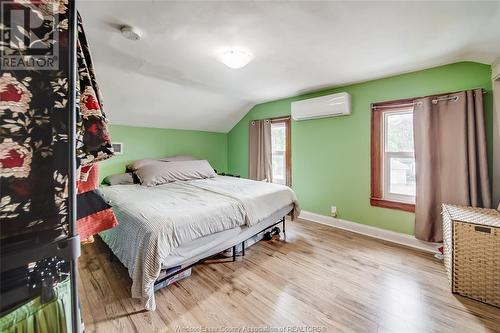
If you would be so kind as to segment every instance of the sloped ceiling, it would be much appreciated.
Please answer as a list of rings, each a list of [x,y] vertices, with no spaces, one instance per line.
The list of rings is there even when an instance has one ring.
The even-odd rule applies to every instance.
[[[94,58],[97,75],[104,97],[105,109],[112,124],[228,132],[256,103],[282,98],[317,89],[378,78],[459,61],[475,61],[491,64],[500,54],[500,2],[457,1],[441,2],[311,2],[265,2],[245,1],[223,2],[204,1],[200,2],[144,1],[83,1],[77,1]],[[255,59],[241,70],[230,70],[217,59],[219,50],[230,47],[243,48],[253,53]],[[140,41],[131,41],[120,36],[119,27],[126,24],[139,28],[144,36]]]

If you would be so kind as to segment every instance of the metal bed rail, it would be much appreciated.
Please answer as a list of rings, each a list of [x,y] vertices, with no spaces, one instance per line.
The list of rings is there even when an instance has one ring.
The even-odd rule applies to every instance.
[[[231,247],[229,247],[221,252],[227,251],[232,248],[232,262],[236,261],[236,248],[240,243],[242,246],[241,257],[245,256],[245,243],[248,239],[252,238],[266,230],[270,229],[281,223],[282,223],[282,230],[285,241],[286,239],[286,229],[285,231],[286,216],[285,216],[277,222],[269,226],[267,226],[261,230],[255,233],[241,242],[236,244]],[[218,255],[220,252],[206,257],[205,257],[193,263],[179,269],[159,279],[155,283],[155,285],[159,284],[197,265],[203,263],[208,260]]]

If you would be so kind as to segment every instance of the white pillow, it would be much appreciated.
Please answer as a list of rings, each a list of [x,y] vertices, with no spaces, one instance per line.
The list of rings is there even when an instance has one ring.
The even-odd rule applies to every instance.
[[[195,160],[193,161],[177,161],[166,163],[158,161],[153,161],[138,168],[135,172],[136,175],[139,179],[142,185],[151,186],[158,185],[180,180],[183,181],[198,179],[212,178],[216,176],[216,173],[207,160]]]
[[[103,183],[107,184],[111,186],[116,185],[125,185],[134,184],[134,180],[133,175],[132,173],[124,173],[120,174],[116,174],[110,175],[106,177],[103,179]]]
[[[132,172],[145,165],[155,161],[169,162],[178,161],[186,161],[199,160],[199,159],[193,156],[189,155],[178,155],[174,156],[161,158],[149,158],[138,160],[136,160],[130,163],[126,166],[127,170],[132,171]]]

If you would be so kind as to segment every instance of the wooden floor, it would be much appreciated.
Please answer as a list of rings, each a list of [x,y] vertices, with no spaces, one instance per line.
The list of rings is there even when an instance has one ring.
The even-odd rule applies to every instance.
[[[80,264],[80,294],[86,332],[202,332],[210,329],[214,332],[239,332],[235,328],[261,329],[257,332],[277,332],[284,326],[286,332],[300,332],[308,327],[310,332],[500,332],[500,309],[450,294],[443,264],[430,255],[309,222],[301,221],[287,224],[287,241],[262,241],[250,248],[243,259],[233,263],[202,265],[195,268],[191,277],[156,293],[157,310],[153,312],[144,311],[138,301],[129,297],[131,283],[126,270],[119,262],[109,262],[107,249],[101,241],[84,246]]]

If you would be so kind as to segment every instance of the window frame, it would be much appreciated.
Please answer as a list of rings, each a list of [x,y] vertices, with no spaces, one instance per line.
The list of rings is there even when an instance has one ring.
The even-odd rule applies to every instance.
[[[394,194],[388,196],[388,190],[389,182],[384,182],[388,177],[387,172],[389,172],[387,165],[388,155],[401,155],[401,157],[414,157],[414,153],[397,152],[385,153],[386,130],[385,132],[386,114],[390,113],[407,112],[412,109],[413,100],[398,100],[396,101],[372,104],[371,125],[371,191],[370,204],[373,206],[401,210],[411,212],[415,212],[415,203],[409,200],[409,196]]]
[[[280,117],[276,118],[271,118],[270,120],[271,124],[276,124],[283,123],[285,126],[285,136],[286,136],[285,140],[286,144],[285,151],[285,185],[291,187],[292,183],[291,174],[291,124],[290,117]]]

